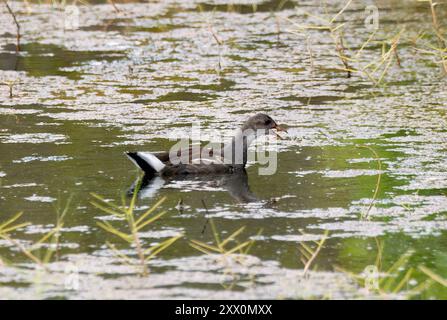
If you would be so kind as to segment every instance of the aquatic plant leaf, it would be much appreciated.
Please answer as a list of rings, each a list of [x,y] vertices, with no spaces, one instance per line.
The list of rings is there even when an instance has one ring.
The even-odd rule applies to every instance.
[[[433,280],[438,283],[446,287],[447,287],[447,279],[446,279],[424,266],[419,266],[419,269]]]
[[[250,243],[250,241],[247,241],[243,243],[225,252],[226,256],[227,254],[231,254],[237,251],[238,251],[243,250],[241,249],[249,245]],[[240,252],[243,253],[242,251]]]
[[[399,292],[403,287],[404,285],[408,284],[409,281],[412,274],[414,270],[413,268],[409,268],[406,273],[399,283],[396,285],[392,292],[395,293]]]
[[[205,249],[200,246],[193,243],[188,244],[193,248],[205,254],[210,255],[214,254],[214,253]]]
[[[164,211],[160,213],[147,220],[143,222],[138,225],[136,223],[136,231],[139,231],[146,226],[161,218],[161,217],[167,213],[168,212]]]
[[[152,205],[150,209],[148,210],[136,220],[136,225],[139,225],[144,219],[158,208],[166,199],[166,197],[163,197],[153,205]]]
[[[132,259],[127,255],[121,252],[117,249],[116,248],[112,243],[108,242],[106,242],[106,245],[112,250],[114,254],[124,261],[127,265],[132,266],[133,264]]]
[[[234,232],[232,234],[219,244],[220,249],[221,248],[225,248],[223,247],[229,242],[233,240],[241,233],[245,230],[245,225]]]
[[[9,226],[19,219],[23,214],[24,213],[20,212],[15,215],[0,225],[0,234],[2,233],[6,234],[19,228],[29,225],[29,223],[22,223],[14,226],[8,227]]]
[[[107,231],[118,236],[124,240],[128,242],[132,242],[132,236],[128,234],[122,232],[117,229],[107,222],[100,222],[96,223],[102,228]]]
[[[160,253],[166,249],[183,236],[184,235],[180,235],[173,237],[164,241],[159,244],[156,245],[149,249],[148,250],[146,254],[150,252],[152,253],[147,257],[146,256],[146,261],[148,261],[152,259]]]
[[[118,217],[122,219],[125,217],[125,214],[120,212],[115,211],[112,209],[108,208],[105,206],[97,202],[93,201],[89,202],[95,207],[101,210],[102,211]]]
[[[47,233],[40,239],[36,242],[35,241],[35,245],[39,245],[43,243],[52,237],[52,236],[57,234],[63,226],[62,224],[61,226],[57,226],[55,227]]]
[[[219,253],[222,252],[222,249],[218,247],[211,245],[205,243],[197,240],[191,240],[191,242],[197,246],[199,246],[203,248],[205,248],[209,250],[214,251]]]
[[[110,201],[107,201],[102,197],[95,193],[91,193],[89,194],[101,203],[101,204],[94,202],[102,207],[100,209],[103,208],[111,207],[107,209],[107,212],[109,212],[115,215],[124,217],[124,216],[126,213],[126,209],[117,205]],[[111,209],[113,208],[114,210]]]

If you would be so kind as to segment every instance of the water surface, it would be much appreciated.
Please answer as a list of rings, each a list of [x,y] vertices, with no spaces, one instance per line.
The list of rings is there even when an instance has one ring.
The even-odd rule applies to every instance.
[[[386,270],[410,249],[414,253],[399,273],[414,267],[413,279],[402,290],[409,290],[428,278],[417,269],[422,265],[447,278],[447,210],[446,121],[447,83],[434,59],[416,50],[411,41],[424,31],[427,43],[434,43],[430,12],[422,2],[378,1],[381,22],[376,38],[362,51],[357,67],[379,58],[383,42],[405,27],[402,43],[398,48],[401,67],[392,63],[382,85],[377,86],[358,72],[348,79],[327,31],[313,30],[296,35],[296,24],[319,23],[301,11],[325,14],[318,2],[270,1],[230,5],[223,1],[178,1],[118,3],[119,13],[107,2],[79,7],[79,29],[64,30],[64,10],[48,5],[12,3],[22,26],[22,52],[15,54],[15,29],[3,7],[0,16],[0,80],[15,82],[12,99],[6,86],[0,86],[0,222],[18,212],[24,212],[21,220],[33,223],[12,235],[26,245],[40,238],[54,226],[57,209],[72,199],[61,235],[59,260],[49,263],[50,272],[38,271],[9,241],[1,240],[0,256],[6,263],[0,269],[0,297],[7,298],[356,298],[377,296],[340,269],[359,274],[369,265],[375,265],[380,246],[382,270]],[[131,248],[96,225],[101,221],[110,221],[110,215],[91,205],[93,192],[118,203],[140,173],[122,153],[129,150],[167,151],[177,138],[191,135],[191,123],[201,123],[204,143],[215,130],[228,135],[249,116],[259,112],[267,113],[289,129],[286,139],[278,141],[278,169],[274,175],[259,175],[259,163],[249,163],[246,180],[233,181],[223,178],[165,182],[158,190],[137,200],[137,212],[141,212],[166,195],[167,199],[160,208],[169,212],[143,232],[142,242],[146,247],[181,233],[185,236],[149,263],[150,275],[142,279],[134,268],[121,264],[105,243],[114,243],[120,251],[132,254]],[[245,225],[241,240],[257,239],[243,264],[203,255],[188,244],[192,239],[213,243],[210,225],[202,232],[210,217],[223,238]],[[364,25],[366,1],[354,1],[338,20],[346,22],[345,46],[355,53],[372,33]],[[328,239],[305,278],[299,243],[320,239],[327,229]],[[245,203],[227,188],[247,184],[257,201]],[[447,298],[447,289],[435,283],[419,298]],[[345,4],[341,1],[327,8],[327,16],[334,16]],[[77,290],[67,287],[67,278],[75,274],[80,281]],[[380,174],[381,180],[374,206],[369,209]],[[386,296],[393,298],[407,297],[404,292]],[[447,12],[439,6],[440,22]],[[210,27],[222,43],[217,44]],[[370,219],[360,219],[367,212]]]

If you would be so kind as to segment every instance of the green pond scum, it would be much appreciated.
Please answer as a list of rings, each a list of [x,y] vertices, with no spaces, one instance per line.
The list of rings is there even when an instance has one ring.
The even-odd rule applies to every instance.
[[[350,0],[322,1],[264,0],[64,1],[0,1],[0,299],[438,299],[447,299],[447,1],[378,1]],[[288,130],[266,150],[274,155],[278,165],[272,175],[259,174],[265,164],[249,160],[245,175],[146,180],[125,155],[126,151],[167,151],[181,138],[188,137],[205,146],[217,132],[228,138],[249,116],[265,112]],[[191,137],[192,125],[200,125],[201,137]]]

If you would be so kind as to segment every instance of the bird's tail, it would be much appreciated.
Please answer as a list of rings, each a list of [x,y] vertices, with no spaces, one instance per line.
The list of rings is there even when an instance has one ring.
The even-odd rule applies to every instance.
[[[154,175],[162,170],[166,165],[161,161],[154,155],[150,153],[146,152],[126,152],[126,154],[129,158],[135,165],[141,169],[148,175]]]

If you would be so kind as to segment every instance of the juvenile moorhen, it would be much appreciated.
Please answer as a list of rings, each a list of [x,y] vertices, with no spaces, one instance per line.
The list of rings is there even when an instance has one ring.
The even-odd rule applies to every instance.
[[[200,157],[204,152],[197,152],[194,154],[191,148],[188,150],[189,154],[187,163],[182,163],[172,164],[170,157],[169,152],[160,152],[156,153],[142,152],[127,152],[126,154],[139,168],[143,170],[148,177],[157,175],[167,177],[179,175],[198,174],[220,174],[233,173],[244,169],[247,161],[248,146],[260,135],[264,135],[273,132],[279,136],[274,130],[279,131],[287,131],[281,127],[269,116],[265,114],[260,113],[249,118],[236,133],[230,142],[224,146],[220,154],[213,154],[212,150],[205,152],[209,157]]]

